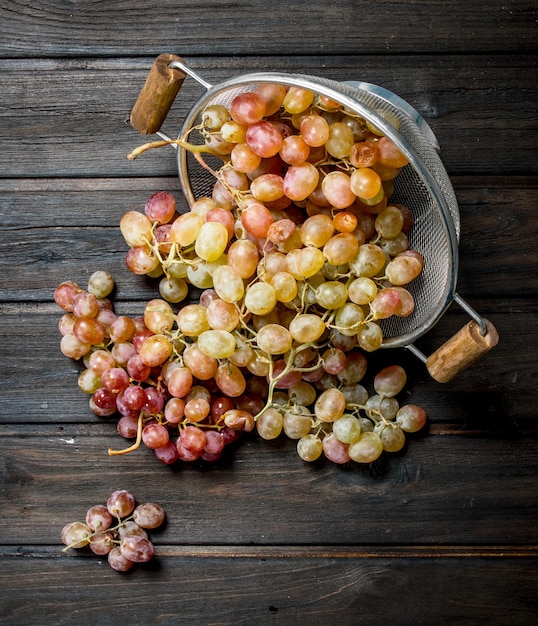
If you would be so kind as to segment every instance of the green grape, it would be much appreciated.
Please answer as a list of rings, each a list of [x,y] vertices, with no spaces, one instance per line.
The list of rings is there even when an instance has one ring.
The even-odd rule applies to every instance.
[[[351,459],[359,463],[371,463],[380,457],[383,451],[383,444],[379,436],[373,432],[366,431],[361,434],[359,438],[349,445],[348,452]]]
[[[323,454],[323,446],[322,442],[318,436],[313,434],[307,434],[299,439],[297,443],[297,452],[299,457],[306,462],[312,462],[318,459]]]
[[[343,443],[350,444],[361,436],[361,425],[357,418],[352,415],[344,414],[333,422],[333,426],[332,431],[338,440]]]

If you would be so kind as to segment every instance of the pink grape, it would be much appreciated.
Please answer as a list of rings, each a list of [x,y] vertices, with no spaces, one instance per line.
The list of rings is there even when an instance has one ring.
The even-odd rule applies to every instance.
[[[204,449],[207,440],[206,435],[203,430],[195,426],[186,426],[180,433],[178,444],[181,443],[181,446],[191,451],[200,453]]]
[[[133,513],[133,521],[143,528],[148,529],[153,529],[159,527],[164,521],[165,515],[164,509],[156,503],[150,502],[140,504],[136,507]]]
[[[241,222],[246,230],[252,235],[256,237],[263,238],[267,237],[268,230],[274,220],[270,212],[266,207],[259,203],[251,204],[241,215]]]
[[[114,547],[108,554],[108,562],[111,567],[116,571],[125,572],[132,568],[134,562],[128,559],[122,552],[119,547]]]
[[[101,383],[104,388],[116,394],[126,389],[129,384],[129,377],[127,373],[123,368],[115,367],[110,367],[101,373]]]
[[[236,121],[242,124],[249,125],[253,124],[261,120],[264,116],[266,112],[266,105],[261,95],[253,92],[244,92],[237,95],[232,101],[229,109],[231,117]]]
[[[94,505],[86,512],[86,524],[90,527],[92,531],[106,531],[110,526],[113,519],[111,514],[105,505]]]
[[[164,224],[171,221],[174,216],[176,209],[176,202],[173,196],[168,191],[161,191],[151,195],[147,201],[144,209],[145,213],[152,222],[156,222],[160,224]]]
[[[167,428],[155,422],[150,422],[143,427],[142,434],[142,441],[149,449],[156,449],[167,444],[169,440],[169,434]]]
[[[177,447],[176,443],[170,439],[165,445],[155,449],[154,452],[157,459],[161,462],[166,465],[171,465],[176,462],[179,458]]]
[[[116,517],[125,517],[131,514],[135,507],[135,500],[133,495],[129,492],[125,490],[115,490],[109,497],[106,505],[109,512]]]
[[[101,532],[94,535],[91,539],[89,545],[91,551],[95,554],[101,556],[108,555],[111,550],[115,547],[115,541],[113,533],[109,532]]]
[[[348,444],[345,444],[338,440],[336,436],[332,433],[325,436],[322,442],[324,455],[331,461],[338,464],[346,464],[350,459],[348,452]]]
[[[133,439],[137,436],[138,428],[138,422],[139,418],[138,415],[122,415],[122,417],[118,420],[117,425],[117,430],[120,435],[125,438],[129,439]]]
[[[64,281],[54,290],[54,300],[58,306],[60,306],[64,311],[71,312],[73,311],[73,305],[75,296],[83,290],[73,281]]]
[[[271,121],[261,120],[257,122],[249,125],[246,135],[246,139],[247,143],[254,153],[263,158],[269,158],[277,155],[281,148],[283,140],[281,132]]]

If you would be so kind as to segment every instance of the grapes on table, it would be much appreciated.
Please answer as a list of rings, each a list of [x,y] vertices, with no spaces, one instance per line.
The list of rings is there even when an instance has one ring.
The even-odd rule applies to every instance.
[[[145,445],[163,463],[219,460],[225,447],[245,432],[256,432],[265,440],[284,435],[296,440],[299,457],[308,462],[323,456],[336,463],[371,463],[383,452],[396,452],[404,446],[406,433],[417,432],[427,421],[423,409],[414,405],[401,406],[396,398],[408,380],[403,368],[393,365],[376,374],[371,392],[361,385],[367,369],[367,355],[383,345],[382,320],[412,315],[415,304],[409,285],[424,268],[424,255],[408,246],[414,217],[407,207],[392,200],[395,180],[408,161],[391,140],[337,103],[304,89],[266,84],[236,96],[228,107],[216,103],[207,107],[197,128],[206,143],[194,146],[184,138],[176,141],[200,160],[205,152],[222,159],[211,194],[196,199],[186,213],[178,213],[173,194],[160,190],[149,197],[142,211],[126,210],[119,227],[128,248],[125,261],[130,272],[158,279],[158,296],[147,302],[139,317],[117,316],[109,298],[115,282],[105,271],[94,272],[85,290],[69,279],[58,286],[53,297],[64,313],[59,323],[62,354],[85,363],[77,384],[89,397],[89,407],[97,416],[118,416],[117,433],[132,442],[124,448],[108,450],[111,455],[125,454]],[[132,159],[151,143],[132,153]]]
[[[155,529],[162,525],[165,520],[165,510],[156,502],[144,502],[137,505],[133,494],[125,490],[115,490],[108,498],[105,504],[95,504],[87,510],[84,522],[78,521],[68,523],[61,529],[61,541],[66,546],[63,550],[89,548],[94,554],[107,557],[109,565],[116,571],[125,572],[131,569],[135,563],[146,563],[154,557],[155,551],[154,545],[148,536],[147,529]]]
[[[427,421],[423,408],[413,404],[400,405],[397,396],[404,390],[408,377],[402,366],[390,365],[375,374],[370,392],[363,384],[368,368],[367,351],[362,350],[354,333],[341,328],[331,328],[315,307],[294,309],[275,304],[269,313],[255,314],[243,305],[221,299],[214,287],[201,291],[198,303],[185,304],[176,313],[169,302],[156,298],[148,301],[140,317],[116,316],[108,298],[97,299],[95,322],[102,326],[103,339],[83,350],[64,354],[82,362],[85,368],[79,376],[79,388],[89,396],[89,408],[99,417],[116,416],[118,435],[133,442],[123,448],[109,450],[110,455],[127,454],[144,444],[164,465],[201,460],[215,463],[227,447],[245,432],[255,432],[265,441],[284,436],[297,441],[297,453],[304,461],[315,461],[321,456],[336,463],[356,462],[371,463],[383,452],[398,452],[405,444],[405,434],[419,431]],[[88,530],[101,533],[101,543],[91,549],[105,550],[109,538],[106,532],[113,518],[133,516],[135,521],[149,518],[144,506],[136,509],[133,497],[126,491],[115,491],[104,506],[94,507],[87,514],[86,527],[74,526],[70,536],[82,546]],[[60,284],[54,294],[59,306],[71,308],[70,301],[87,292],[71,281]],[[317,287],[327,301],[342,299],[342,282],[326,280]],[[358,319],[353,303],[347,302],[338,309],[334,319]],[[63,338],[73,333],[76,324],[66,328],[60,323]],[[107,323],[98,320],[101,311],[108,312]],[[139,522],[140,527],[151,528],[153,522]],[[269,301],[261,296],[259,306]]]

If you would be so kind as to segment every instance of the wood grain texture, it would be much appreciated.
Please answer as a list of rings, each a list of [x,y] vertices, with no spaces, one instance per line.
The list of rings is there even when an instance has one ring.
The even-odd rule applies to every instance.
[[[379,626],[396,622],[400,624],[437,623],[441,619],[468,626],[473,626],[490,613],[492,606],[499,607],[498,580],[506,581],[512,592],[503,596],[503,614],[492,615],[491,623],[500,626],[504,615],[509,615],[511,624],[525,626],[533,621],[537,607],[534,591],[537,583],[536,557],[529,559],[530,571],[527,575],[521,570],[521,559],[467,557],[464,573],[460,570],[457,559],[429,558],[337,558],[325,556],[267,558],[262,555],[244,559],[165,555],[148,568],[139,568],[126,577],[126,583],[118,583],[118,575],[90,558],[55,558],[47,552],[34,553],[21,550],[20,556],[3,557],[5,564],[0,579],[7,598],[4,614],[11,623],[28,625],[39,624],[44,617],[50,623],[66,626],[74,622],[144,626],[149,618],[157,624],[214,624],[220,626],[286,624],[296,624],[305,619],[317,626],[333,622],[346,626],[364,623]],[[95,581],[97,577],[105,593],[97,611],[95,604]],[[29,603],[41,608],[41,617],[28,615],[24,608]],[[469,595],[460,593],[463,582]],[[36,576],[36,567],[43,573]],[[20,589],[17,580],[25,583]]]
[[[0,6],[0,22],[4,24],[0,54],[16,56],[52,56],[158,54],[169,47],[171,42],[179,42],[185,54],[207,54],[217,52],[222,55],[273,54],[316,54],[325,49],[342,53],[398,53],[414,50],[422,52],[496,52],[500,50],[535,51],[534,27],[536,18],[536,5],[528,0],[502,4],[482,2],[462,4],[458,0],[423,2],[401,1],[380,4],[362,1],[336,0],[329,6],[321,0],[300,0],[292,6],[281,0],[271,3],[271,10],[262,2],[220,0],[209,5],[170,1],[117,3],[110,0],[97,3],[89,1],[64,3],[59,0],[28,3],[16,0]]]
[[[268,625],[409,626],[438,624],[516,626],[536,623],[538,563],[537,279],[538,187],[536,103],[538,99],[536,27],[538,12],[535,1],[398,0],[394,1],[309,0],[264,2],[239,0],[187,1],[0,0],[0,389],[0,624],[8,626],[67,625]],[[161,465],[147,447],[112,459],[106,449],[126,444],[116,432],[116,418],[95,418],[76,382],[82,366],[61,355],[57,325],[61,312],[51,299],[54,287],[68,278],[84,284],[96,268],[108,269],[118,281],[114,300],[118,312],[137,316],[156,291],[154,282],[128,273],[124,261],[126,249],[117,225],[125,210],[140,210],[153,191],[171,190],[184,211],[173,149],[160,149],[129,162],[125,156],[144,140],[128,123],[129,114],[157,54],[179,54],[211,84],[251,72],[284,71],[340,80],[363,80],[388,88],[409,102],[425,118],[440,142],[441,156],[458,197],[461,221],[458,293],[499,329],[499,345],[450,384],[435,383],[415,356],[401,349],[370,354],[366,385],[381,366],[399,361],[410,375],[402,400],[420,403],[428,413],[428,428],[410,438],[403,452],[384,456],[371,466],[302,463],[288,438],[266,443],[253,434],[242,437],[217,464]],[[139,500],[157,500],[167,509],[167,525],[153,533],[158,558],[124,576],[112,571],[100,556],[62,552],[60,529],[117,488],[131,489]],[[428,355],[469,321],[455,304],[417,346]],[[174,137],[202,89],[188,76],[162,128]]]
[[[151,499],[164,504],[169,512],[169,521],[164,530],[152,534],[158,544],[167,545],[309,545],[342,546],[411,545],[536,545],[538,530],[531,519],[538,503],[537,476],[523,475],[520,468],[531,465],[538,451],[536,436],[435,435],[412,437],[403,454],[386,455],[370,468],[352,463],[343,467],[327,462],[304,464],[296,455],[293,441],[279,440],[269,444],[254,436],[247,436],[217,463],[180,464],[175,470],[159,463],[147,447],[119,458],[107,456],[108,447],[122,448],[126,442],[103,424],[84,427],[73,425],[38,427],[38,435],[27,434],[21,438],[19,427],[0,439],[0,449],[4,458],[2,507],[4,520],[0,540],[3,545],[54,545],[64,523],[83,519],[90,505],[104,502],[113,489],[124,488],[132,491],[141,502]]]
[[[210,83],[217,84],[231,77],[259,71],[280,71],[313,75],[341,81],[361,80],[383,86],[405,99],[423,115],[438,138],[445,167],[450,175],[463,174],[483,175],[534,174],[538,172],[534,156],[538,133],[535,122],[536,105],[534,97],[537,72],[536,56],[531,55],[490,57],[483,55],[459,56],[343,56],[277,57],[185,58]],[[109,177],[111,162],[116,176],[167,176],[178,174],[173,149],[162,149],[142,156],[132,163],[125,156],[147,139],[134,131],[128,122],[129,115],[155,58],[106,60],[0,60],[3,88],[9,99],[0,116],[0,133],[4,138],[0,161],[2,175],[6,177]],[[183,119],[203,90],[193,79],[187,78],[162,130],[173,138],[179,134]]]

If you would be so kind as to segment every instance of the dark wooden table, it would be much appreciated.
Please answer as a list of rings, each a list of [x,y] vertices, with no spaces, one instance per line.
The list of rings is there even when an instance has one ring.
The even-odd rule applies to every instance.
[[[280,2],[78,2],[0,1],[0,206],[2,233],[0,264],[1,401],[0,623],[8,625],[45,624],[368,624],[536,624],[538,580],[537,271],[537,5],[534,1],[354,2],[349,0]],[[429,415],[428,432],[412,438],[403,453],[385,456],[371,467],[302,463],[289,439],[269,443],[249,435],[218,464],[163,466],[145,448],[123,457],[108,457],[106,448],[119,444],[113,420],[94,417],[76,383],[80,366],[60,354],[57,325],[60,313],[51,298],[56,285],[67,278],[84,284],[95,269],[107,269],[117,280],[116,311],[136,315],[155,293],[155,283],[130,274],[124,264],[126,248],[117,226],[125,210],[142,210],[148,195],[163,188],[174,193],[183,208],[173,151],[165,149],[130,163],[125,155],[141,141],[126,120],[154,58],[163,51],[181,55],[212,84],[249,71],[282,70],[345,80],[364,80],[389,88],[413,105],[434,129],[461,208],[459,293],[498,327],[501,343],[477,364],[446,386],[432,381],[419,360],[398,350],[374,356],[381,362],[403,362],[409,369],[409,394]],[[131,490],[139,500],[158,500],[168,512],[167,527],[154,535],[158,554],[152,565],[121,576],[97,556],[63,554],[59,535],[63,524],[82,518],[87,508],[118,488]],[[430,352],[467,321],[467,316],[454,306],[419,345]],[[201,89],[187,79],[163,129],[174,136]]]

